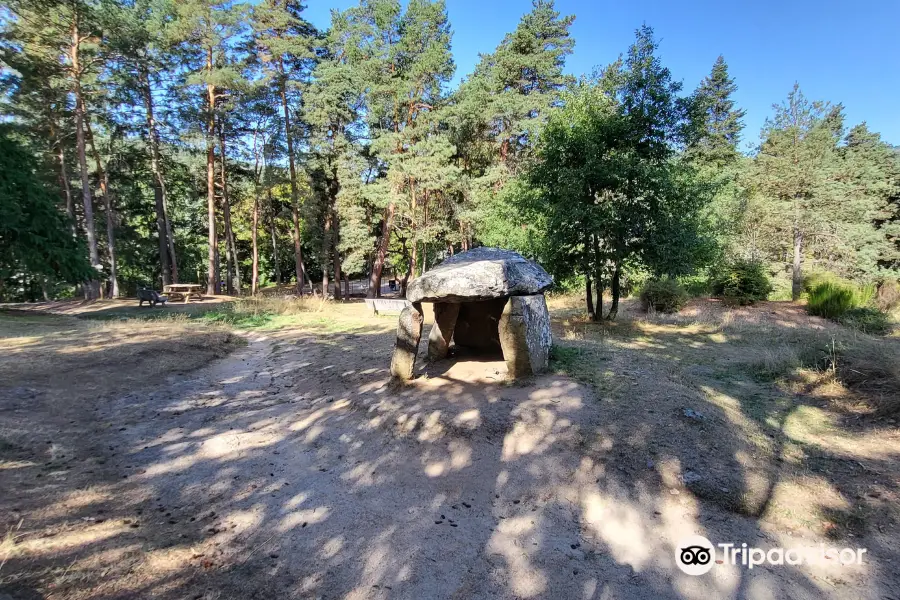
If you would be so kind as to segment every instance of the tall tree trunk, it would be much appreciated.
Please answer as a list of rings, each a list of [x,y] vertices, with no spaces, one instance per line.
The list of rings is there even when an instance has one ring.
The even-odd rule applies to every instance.
[[[259,198],[257,193],[254,198],[252,221],[252,230],[251,234],[252,252],[251,294],[255,296],[258,292],[259,282],[259,263],[258,240],[259,206]]]
[[[281,281],[280,267],[279,262],[277,244],[277,235],[275,223],[275,217],[274,204],[271,191],[271,188],[267,188],[267,194],[269,210],[269,221],[271,238],[273,253],[273,274],[276,285],[280,285]]]
[[[603,266],[602,258],[598,236],[592,233],[591,237],[592,249],[594,257],[593,263],[594,265],[594,274],[593,278],[596,291],[596,304],[593,316],[593,321],[598,321],[602,320],[603,314],[603,295],[604,289],[603,274],[602,270]]]
[[[171,220],[169,217],[167,205],[168,205],[167,196],[165,192],[165,188],[163,188],[163,208],[165,220],[165,224],[169,254],[172,283],[179,283],[179,274],[175,246],[175,239],[173,232]]]
[[[89,252],[89,260],[96,273],[101,270],[93,212],[93,200],[90,184],[87,163],[84,124],[85,117],[84,112],[83,94],[80,81],[80,65],[79,58],[80,34],[77,17],[73,20],[72,31],[71,59],[74,84],[75,107],[76,146],[82,187],[82,197],[84,210],[85,228]],[[91,281],[85,284],[85,294],[87,299],[97,299],[99,295],[99,282],[94,276]]]
[[[257,144],[258,128],[254,133],[253,151],[255,164],[254,165],[254,201],[252,215],[252,227],[251,234],[252,256],[251,285],[251,295],[255,296],[258,292],[259,274],[258,228],[259,224],[259,203],[260,186],[261,180],[264,176],[265,162],[263,162],[262,172],[260,169],[260,162]]]
[[[293,138],[291,130],[291,123],[286,91],[286,80],[282,59],[278,58],[278,66],[280,85],[279,91],[282,103],[288,156],[292,205],[292,230],[295,258],[295,268],[297,284],[297,293],[302,296],[304,282],[306,278],[305,267],[303,260],[299,220],[299,194],[293,145]]]
[[[177,268],[174,256],[174,248],[169,237],[169,228],[165,205],[166,189],[159,158],[159,141],[155,123],[152,91],[147,71],[143,69],[141,75],[141,85],[144,99],[146,124],[147,126],[153,184],[160,261],[163,287],[177,280]]]
[[[410,277],[411,281],[417,277],[416,272],[418,264],[418,242],[414,241],[412,246],[412,254],[410,260],[409,269]]]
[[[803,290],[802,277],[802,259],[803,231],[796,225],[793,230],[793,255],[792,278],[792,300],[795,302],[799,300]]]
[[[342,274],[340,254],[338,248],[340,236],[340,227],[337,212],[332,207],[332,249],[335,287],[335,300],[342,300],[341,288]]]
[[[208,234],[208,256],[207,295],[216,295],[219,290],[219,280],[217,267],[218,257],[218,244],[216,226],[215,201],[215,159],[214,155],[215,127],[215,86],[207,83],[207,103],[208,107],[207,124],[207,188]],[[209,46],[207,54],[207,71],[211,71],[213,62],[213,49]]]
[[[111,287],[110,292],[110,298],[118,298],[119,294],[119,289],[117,275],[117,260],[115,246],[115,224],[114,199],[108,181],[108,171],[104,173],[105,186],[104,198],[107,226],[107,240],[110,265],[109,278]]]
[[[615,262],[611,285],[611,293],[612,297],[610,310],[607,316],[607,320],[613,320],[616,318],[618,310],[620,295],[621,265],[621,259],[617,258]]]
[[[228,191],[226,167],[226,149],[224,125],[220,122],[220,151],[222,196],[227,262],[226,278],[228,283],[228,293],[241,295],[241,288],[240,267],[237,256],[235,238],[233,232],[230,205],[230,199]]]
[[[66,163],[64,147],[62,140],[58,133],[54,117],[51,123],[51,131],[57,151],[57,155],[59,170],[60,188],[67,215],[70,221],[73,235],[76,233],[76,218],[73,198]]]
[[[326,206],[322,243],[323,243],[322,252],[322,290],[323,298],[327,298],[329,289],[329,267],[328,263],[331,255],[332,237],[332,215],[330,206]]]
[[[407,268],[399,282],[399,298],[405,298],[407,292],[408,284],[410,280],[412,272],[412,266],[413,262],[404,247],[404,254],[407,259]]]
[[[107,231],[107,249],[109,257],[110,267],[109,275],[110,289],[109,298],[118,298],[117,265],[114,234],[115,222],[113,207],[113,201],[109,187],[108,170],[103,168],[100,155],[97,149],[90,122],[90,116],[83,104],[83,112],[85,116],[85,127],[88,141],[94,160],[104,202],[104,209],[106,213]]]
[[[593,298],[592,281],[589,273],[585,273],[585,295],[587,312],[589,317],[594,321],[595,313]]]
[[[376,298],[381,296],[381,279],[389,245],[391,232],[393,227],[393,221],[395,209],[395,204],[391,201],[385,211],[384,218],[382,222],[382,231],[379,240],[375,257],[372,266],[367,297],[372,298]]]
[[[587,314],[591,320],[595,320],[595,311],[593,297],[591,270],[591,262],[589,257],[593,251],[592,244],[592,234],[586,234],[584,242],[584,262],[583,266],[585,278],[585,295]]]

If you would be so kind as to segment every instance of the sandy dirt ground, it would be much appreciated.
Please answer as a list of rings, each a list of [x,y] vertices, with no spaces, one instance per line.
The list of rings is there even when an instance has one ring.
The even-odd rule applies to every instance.
[[[0,504],[17,548],[0,568],[0,597],[23,598],[287,599],[300,598],[686,598],[897,598],[897,547],[872,547],[863,566],[746,567],[719,565],[703,578],[685,575],[675,567],[674,548],[678,539],[691,534],[763,547],[811,545],[829,541],[808,533],[779,530],[696,498],[684,485],[685,465],[647,441],[660,437],[675,441],[695,423],[678,416],[685,402],[677,394],[656,398],[653,410],[669,415],[654,438],[633,414],[626,428],[593,392],[567,377],[550,375],[514,384],[505,383],[502,361],[450,359],[430,366],[408,387],[392,387],[387,370],[394,322],[380,318],[371,325],[326,334],[305,329],[247,334],[248,346],[187,376],[172,376],[157,385],[74,406],[63,403],[36,416],[33,401],[40,390],[4,388],[0,414],[6,428],[27,428],[40,447],[22,445],[19,458],[3,464],[19,473],[14,488],[3,489]],[[636,398],[650,391],[652,381],[624,374]],[[10,446],[19,438],[6,429]]]

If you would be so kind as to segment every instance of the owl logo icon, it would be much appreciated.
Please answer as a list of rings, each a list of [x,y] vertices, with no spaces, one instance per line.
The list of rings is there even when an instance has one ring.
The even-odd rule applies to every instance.
[[[707,573],[715,563],[715,550],[713,544],[708,540],[701,536],[690,536],[679,541],[675,548],[675,553],[676,563],[680,570],[686,574],[695,576]]]

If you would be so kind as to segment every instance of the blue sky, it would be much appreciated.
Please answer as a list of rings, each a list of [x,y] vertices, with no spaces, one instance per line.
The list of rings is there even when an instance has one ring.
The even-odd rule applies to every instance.
[[[660,42],[660,57],[676,78],[682,80],[687,91],[692,90],[709,71],[718,54],[723,54],[739,88],[735,100],[746,110],[744,146],[756,145],[764,119],[772,113],[771,104],[783,101],[796,80],[810,99],[844,103],[848,127],[864,121],[886,141],[900,146],[900,0],[859,0],[852,2],[797,0],[737,2],[702,0],[692,1],[656,0],[637,2],[592,2],[588,0],[557,0],[556,7],[563,14],[577,15],[571,31],[576,41],[574,54],[567,60],[567,71],[578,76],[614,60],[632,42],[634,29],[645,22],[653,27]],[[457,67],[455,82],[472,71],[479,52],[491,52],[531,6],[530,0],[446,0],[453,32],[453,52]],[[320,28],[328,27],[330,8],[344,9],[356,3],[352,0],[310,1],[306,16]]]

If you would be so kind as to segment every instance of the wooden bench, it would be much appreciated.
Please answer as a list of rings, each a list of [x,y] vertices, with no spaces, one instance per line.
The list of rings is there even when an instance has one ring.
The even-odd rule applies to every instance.
[[[172,284],[164,286],[164,292],[170,296],[183,299],[184,303],[188,303],[192,297],[202,301],[204,297],[202,293],[202,286],[197,284]]]
[[[412,303],[404,299],[378,298],[366,298],[365,302],[367,306],[372,312],[373,315],[378,315],[382,313],[399,313]]]
[[[151,307],[154,307],[158,304],[162,304],[164,307],[169,298],[161,295],[154,290],[143,288],[137,289],[137,297],[139,300],[139,306],[142,306],[145,301],[149,303]]]

